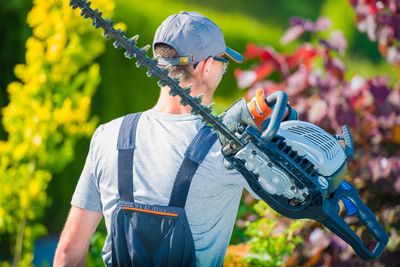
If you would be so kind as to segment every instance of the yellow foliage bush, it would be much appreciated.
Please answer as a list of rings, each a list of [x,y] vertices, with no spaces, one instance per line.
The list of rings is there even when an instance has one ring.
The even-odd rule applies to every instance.
[[[32,29],[32,36],[26,41],[26,63],[15,66],[15,75],[19,80],[9,84],[7,90],[9,94],[10,102],[2,111],[2,122],[8,135],[8,140],[0,140],[0,233],[8,233],[13,244],[14,266],[22,266],[31,265],[33,258],[33,241],[40,235],[46,234],[44,227],[37,223],[49,201],[45,191],[53,173],[61,171],[72,158],[75,144],[78,138],[91,135],[97,123],[95,118],[89,119],[91,100],[100,80],[98,64],[92,62],[105,48],[101,35],[85,20],[81,18],[78,11],[71,8],[68,0],[34,0],[33,7],[26,20]],[[96,0],[94,5],[101,10],[108,18],[114,10],[114,1],[106,0]],[[10,262],[0,262],[0,265],[6,265]]]

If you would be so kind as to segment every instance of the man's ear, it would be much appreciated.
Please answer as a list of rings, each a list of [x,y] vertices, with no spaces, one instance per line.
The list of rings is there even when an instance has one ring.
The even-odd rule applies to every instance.
[[[204,62],[203,60],[203,65],[198,67],[201,67],[202,72],[202,76],[208,77],[209,74],[210,76],[213,60],[213,59],[214,58],[211,57],[207,58]]]

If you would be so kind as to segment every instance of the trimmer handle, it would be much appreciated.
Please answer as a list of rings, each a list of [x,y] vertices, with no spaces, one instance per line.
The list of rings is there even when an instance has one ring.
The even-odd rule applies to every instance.
[[[263,132],[262,135],[262,139],[266,140],[267,141],[271,141],[272,139],[276,134],[284,117],[287,105],[288,98],[287,94],[283,91],[278,91],[266,97],[267,103],[272,109],[272,113],[270,117],[269,123],[267,127]]]
[[[382,253],[388,241],[388,236],[370,209],[363,203],[358,194],[357,191],[350,183],[343,181],[331,197],[329,197],[324,201],[323,206],[324,212],[328,215],[326,220],[320,222],[323,224],[349,244],[359,256],[365,260],[372,260],[378,258]],[[366,246],[362,239],[356,234],[339,214],[339,206],[338,202],[341,200],[344,203],[347,216],[357,216],[360,221],[374,237],[377,243],[371,252]]]

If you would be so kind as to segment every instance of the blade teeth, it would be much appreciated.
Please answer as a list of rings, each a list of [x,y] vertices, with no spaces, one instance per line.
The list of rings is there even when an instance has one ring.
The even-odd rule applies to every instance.
[[[131,51],[127,50],[124,54],[126,58],[131,59],[137,56],[136,55],[133,51]]]
[[[207,113],[212,113],[213,109],[211,108],[213,107],[207,106],[204,108]]]
[[[93,19],[92,23],[92,27],[93,25],[97,30],[100,26],[100,25],[97,21],[97,19]]]
[[[136,63],[135,64],[137,68],[142,68],[143,67],[143,63],[139,62],[141,61],[136,61]]]
[[[111,27],[115,24],[114,23],[111,19],[106,19],[105,21],[107,25],[107,26]]]
[[[119,29],[114,29],[114,33],[120,36],[124,36],[125,34],[125,32]]]
[[[96,28],[97,29],[100,27],[97,23],[96,19],[93,19],[92,22],[92,26]]]
[[[152,60],[151,58],[151,63],[155,65],[159,64],[158,63],[157,59],[153,58]]]
[[[136,42],[137,42],[139,38],[139,35],[134,35],[134,36],[129,39]]]
[[[121,45],[119,41],[117,40],[113,42],[113,44],[114,48],[118,49],[121,48]]]
[[[176,89],[172,89],[171,87],[171,90],[169,92],[170,95],[174,97],[174,96],[178,95],[178,93]]]
[[[202,101],[202,97],[203,99],[204,94],[199,94],[201,95],[198,95],[194,97],[193,98],[194,102],[197,102],[195,103],[200,104]]]
[[[150,49],[150,45],[148,44],[146,45],[140,49],[142,52],[146,54],[149,49]]]
[[[136,35],[128,39],[128,43],[132,46],[136,46],[137,42],[138,38],[139,40],[139,35]]]
[[[168,70],[163,69],[161,70],[164,75],[168,75],[169,74]]]
[[[163,69],[165,72],[166,70],[168,74],[169,73],[171,68],[172,68],[172,65],[170,64],[163,66],[160,68]]]
[[[70,0],[70,6],[74,9],[76,9],[78,6],[78,1],[76,0]]]
[[[156,83],[161,87],[163,87],[167,85],[167,82],[163,80],[160,80]]]
[[[183,75],[181,74],[179,74],[174,77],[180,81],[182,80]]]
[[[102,12],[101,12],[97,9],[95,9],[94,12],[95,15],[99,17],[103,16],[102,15]]]
[[[109,33],[108,34],[105,30],[102,34],[104,38],[108,39],[108,40],[112,38],[112,37]]]
[[[184,92],[188,95],[190,95],[192,86],[194,85],[192,84],[188,84],[190,85],[185,86],[183,89]]]
[[[180,105],[187,106],[188,105],[188,101],[186,99],[182,98],[180,102],[182,104]]]
[[[85,10],[81,10],[81,11],[80,15],[86,19],[89,17]]]
[[[146,73],[147,77],[151,77],[154,76],[154,70],[148,70]]]
[[[191,113],[195,115],[197,115],[201,114],[201,111],[197,109],[192,108],[192,109]]]

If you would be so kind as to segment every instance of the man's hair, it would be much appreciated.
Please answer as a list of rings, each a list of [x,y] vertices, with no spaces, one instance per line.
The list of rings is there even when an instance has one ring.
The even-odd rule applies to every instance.
[[[179,57],[179,56],[176,50],[172,47],[166,44],[162,43],[158,43],[156,44],[155,45],[154,52],[154,56],[158,56],[164,58],[172,58]],[[177,66],[172,66],[170,71],[170,75],[173,77],[182,74],[182,77],[183,81],[188,81],[192,76],[193,65],[179,65]]]

